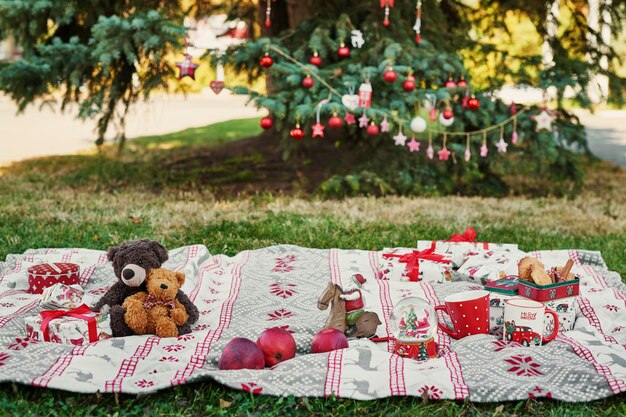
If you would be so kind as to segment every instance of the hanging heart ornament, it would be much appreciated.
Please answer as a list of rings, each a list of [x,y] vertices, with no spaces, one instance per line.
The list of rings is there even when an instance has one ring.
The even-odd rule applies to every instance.
[[[355,94],[347,94],[342,96],[342,104],[347,108],[350,110],[353,110],[357,108],[359,103],[359,96]]]
[[[223,90],[225,85],[224,81],[219,81],[215,80],[210,82],[210,87],[216,95],[220,93]]]

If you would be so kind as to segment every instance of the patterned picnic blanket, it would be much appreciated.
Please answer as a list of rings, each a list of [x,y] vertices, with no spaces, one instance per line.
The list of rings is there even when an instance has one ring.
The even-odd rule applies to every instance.
[[[81,284],[93,294],[101,294],[116,280],[103,252],[80,249],[32,249],[21,255],[9,255],[4,263],[0,263],[0,380],[86,393],[103,392],[144,393],[210,378],[233,388],[261,394],[307,396],[335,396],[363,399],[410,395],[441,399],[469,399],[475,401],[517,400],[532,397],[548,397],[569,401],[589,401],[626,391],[626,289],[618,274],[608,271],[599,253],[587,251],[541,251],[532,253],[548,266],[564,264],[568,258],[575,262],[574,272],[582,277],[574,330],[561,333],[556,340],[544,346],[528,348],[500,341],[489,335],[471,336],[458,341],[438,332],[440,358],[419,362],[390,354],[391,342],[375,343],[368,340],[353,340],[348,349],[319,354],[310,354],[310,341],[328,315],[316,308],[316,300],[330,280],[340,285],[358,271],[368,279],[363,288],[367,309],[377,312],[383,323],[378,329],[378,336],[386,336],[391,308],[405,296],[420,296],[435,306],[451,293],[479,287],[475,282],[447,282],[440,284],[386,281],[377,279],[380,252],[335,249],[323,250],[284,245],[243,252],[233,257],[220,255],[212,256],[204,246],[194,245],[173,250],[165,267],[186,272],[187,280],[183,289],[198,306],[201,315],[191,334],[168,339],[146,336],[107,339],[83,346],[74,346],[30,340],[25,335],[24,319],[40,312],[39,295],[27,294],[27,268],[34,263],[68,261],[81,264]],[[255,341],[262,329],[280,325],[293,332],[298,348],[297,357],[266,370],[218,371],[217,364],[224,345],[234,337],[247,337]]]

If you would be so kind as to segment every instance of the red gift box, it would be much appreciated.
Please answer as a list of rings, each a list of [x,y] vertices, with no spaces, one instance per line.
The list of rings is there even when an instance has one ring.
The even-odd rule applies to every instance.
[[[43,263],[28,268],[28,272],[29,292],[35,294],[41,294],[45,288],[49,287],[57,283],[62,283],[68,285],[78,284],[79,278],[79,267],[77,264],[69,263]]]

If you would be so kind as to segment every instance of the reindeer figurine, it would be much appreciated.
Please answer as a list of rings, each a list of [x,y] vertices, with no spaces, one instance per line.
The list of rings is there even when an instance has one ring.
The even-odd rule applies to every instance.
[[[328,318],[325,323],[324,328],[334,328],[340,330],[349,337],[371,337],[375,335],[378,326],[381,322],[377,314],[373,312],[365,312],[360,289],[365,280],[361,274],[357,274],[352,278],[354,285],[351,282],[348,286],[348,291],[344,292],[337,284],[329,283],[325,291],[318,300],[317,307],[321,310],[326,310],[330,305],[330,313]]]
[[[330,306],[330,313],[324,325],[324,328],[334,328],[345,333],[347,329],[345,301],[340,298],[342,291],[340,287],[336,284],[329,282],[327,288],[318,300],[317,305],[318,309],[325,310]]]

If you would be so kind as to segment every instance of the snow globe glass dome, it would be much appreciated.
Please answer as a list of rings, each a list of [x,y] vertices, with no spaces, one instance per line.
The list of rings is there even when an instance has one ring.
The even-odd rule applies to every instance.
[[[437,319],[435,311],[431,305],[423,299],[418,297],[407,297],[398,303],[394,308],[390,316],[390,329],[395,342],[394,352],[400,355],[420,360],[425,360],[433,357],[437,357],[436,347],[434,336],[437,329]]]

